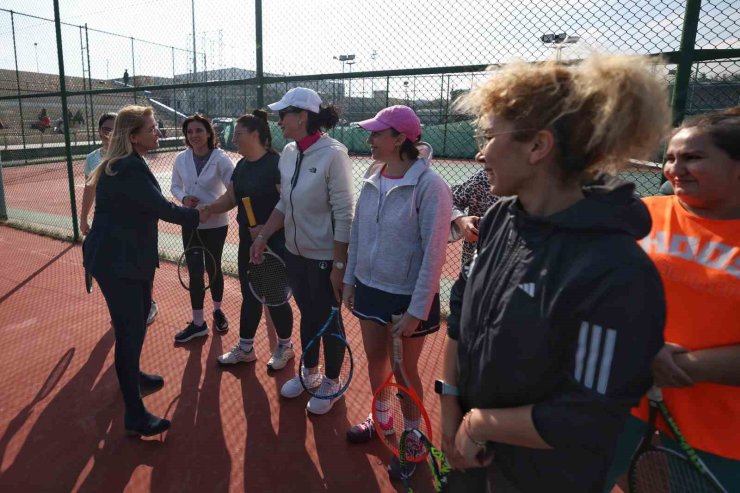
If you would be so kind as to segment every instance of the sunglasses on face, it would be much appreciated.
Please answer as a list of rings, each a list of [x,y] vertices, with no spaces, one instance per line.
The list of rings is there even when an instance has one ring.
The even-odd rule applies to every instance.
[[[282,110],[278,111],[279,119],[281,120],[288,114],[294,113],[299,113],[304,110],[299,108],[289,107]]]

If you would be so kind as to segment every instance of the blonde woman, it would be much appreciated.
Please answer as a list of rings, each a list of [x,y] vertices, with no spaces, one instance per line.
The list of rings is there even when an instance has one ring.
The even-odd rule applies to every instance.
[[[151,303],[151,292],[155,269],[158,265],[158,219],[194,228],[199,224],[199,212],[195,209],[176,206],[165,199],[143,155],[159,146],[159,132],[151,107],[127,106],[118,113],[107,156],[89,177],[88,185],[97,186],[93,224],[83,246],[85,268],[97,281],[108,305],[115,333],[115,366],[125,405],[124,423],[127,434],[148,436],[158,434],[168,429],[171,423],[146,411],[140,392],[156,390],[164,385],[163,377],[140,372],[139,359],[146,331],[146,321]]]
[[[450,477],[450,491],[540,492],[545,491],[602,492],[617,438],[633,406],[653,383],[649,366],[663,343],[665,303],[661,279],[653,263],[636,242],[650,231],[651,223],[647,207],[634,196],[634,185],[598,172],[608,165],[617,166],[632,158],[643,158],[656,149],[669,120],[666,91],[641,58],[593,57],[569,68],[553,63],[534,65],[517,64],[506,68],[465,96],[463,107],[479,117],[480,156],[495,195],[503,197],[481,219],[477,249],[462,298],[461,321],[449,327],[444,364],[444,380],[435,385],[442,397],[443,446],[453,467],[470,471]]]

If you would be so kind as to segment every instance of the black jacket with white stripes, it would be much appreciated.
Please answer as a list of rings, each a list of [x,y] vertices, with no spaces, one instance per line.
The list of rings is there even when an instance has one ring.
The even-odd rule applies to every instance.
[[[489,210],[481,222],[478,249],[467,282],[462,276],[452,291],[450,337],[458,340],[458,381],[463,409],[515,407],[534,404],[532,416],[537,431],[553,449],[541,450],[493,443],[498,469],[524,492],[602,492],[616,441],[631,408],[651,385],[650,363],[663,344],[665,305],[663,288],[657,269],[636,242],[648,233],[652,224],[644,203],[634,196],[634,185],[604,175],[583,189],[586,198],[563,211],[541,219],[527,215],[515,197],[503,199]]]

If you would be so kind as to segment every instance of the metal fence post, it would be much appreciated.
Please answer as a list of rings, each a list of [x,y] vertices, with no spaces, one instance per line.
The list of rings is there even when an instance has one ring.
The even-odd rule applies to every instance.
[[[97,145],[97,139],[96,141],[97,132],[97,128],[96,123],[97,119],[94,110],[93,96],[91,94],[89,97],[90,104],[90,108],[91,120],[89,123],[92,128],[92,140],[95,145]],[[90,53],[90,49],[88,31],[87,23],[85,23],[85,36],[87,51],[88,80],[88,89],[92,90],[91,74]]]
[[[19,113],[21,122],[21,134],[24,153],[24,159],[26,159],[26,145],[24,124],[23,110],[22,106],[20,83],[17,52],[16,45],[16,40],[14,24],[14,12],[10,11],[13,44],[15,68],[17,92],[18,98]]]
[[[87,139],[88,143],[90,140],[90,126],[89,126],[91,118],[88,112],[88,98],[91,98],[92,96],[86,93],[83,97],[83,101],[85,113],[85,127]],[[83,30],[82,26],[79,26],[81,55],[82,80],[83,84],[83,91],[86,85],[85,70],[85,62],[83,36]],[[88,72],[88,80],[90,74]]]
[[[681,39],[680,50],[680,56],[676,73],[672,98],[673,125],[678,126],[684,118],[687,104],[687,94],[690,81],[697,32],[701,6],[701,0],[687,0]]]
[[[4,185],[2,171],[2,159],[0,156],[0,220],[8,220],[7,212],[6,199],[4,189]]]
[[[263,108],[264,104],[264,94],[263,79],[264,75],[263,68],[263,47],[262,24],[262,0],[255,0],[255,22],[256,44],[256,96],[257,108]]]
[[[67,165],[68,178],[73,228],[74,241],[76,242],[80,240],[76,207],[76,203],[70,139],[70,124],[68,112],[66,82],[65,77],[63,51],[61,27],[59,4],[59,0],[54,0],[54,11],[58,58],[60,87],[62,107],[62,118],[64,119],[65,131],[64,135]]]
[[[132,84],[131,85],[135,87],[136,85],[136,79],[135,58],[134,43],[134,39],[135,38],[131,37],[131,45],[132,67],[132,76],[131,80]],[[133,95],[135,104],[136,102],[137,104],[137,94],[135,90],[134,89]]]

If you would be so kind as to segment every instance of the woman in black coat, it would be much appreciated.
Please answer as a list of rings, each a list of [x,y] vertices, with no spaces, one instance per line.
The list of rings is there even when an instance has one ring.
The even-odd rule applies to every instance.
[[[146,152],[158,148],[159,131],[151,107],[127,106],[118,113],[108,152],[104,159],[89,178],[89,184],[97,185],[94,222],[83,246],[85,268],[97,281],[108,305],[115,333],[115,366],[125,405],[125,429],[128,434],[149,436],[161,433],[169,428],[170,422],[148,413],[142,401],[141,391],[157,390],[164,385],[163,377],[140,372],[139,361],[146,331],[146,321],[151,301],[151,292],[155,269],[158,265],[158,219],[193,228],[197,227],[200,213],[195,209],[176,206],[165,199],[156,180],[143,156]]]

